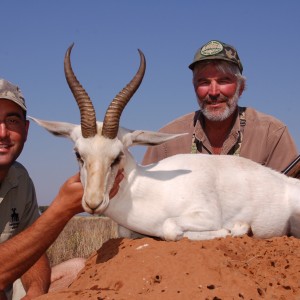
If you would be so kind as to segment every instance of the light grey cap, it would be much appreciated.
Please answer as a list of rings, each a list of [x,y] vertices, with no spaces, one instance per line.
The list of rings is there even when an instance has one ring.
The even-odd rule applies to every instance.
[[[0,79],[0,99],[5,99],[10,100],[14,102],[18,105],[25,111],[27,111],[27,110],[24,97],[19,87],[4,79]]]

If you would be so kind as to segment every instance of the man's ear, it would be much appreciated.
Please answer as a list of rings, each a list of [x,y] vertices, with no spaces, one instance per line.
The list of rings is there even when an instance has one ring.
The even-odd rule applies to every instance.
[[[239,92],[239,98],[241,96],[244,91],[246,87],[246,79],[243,77],[240,83]]]

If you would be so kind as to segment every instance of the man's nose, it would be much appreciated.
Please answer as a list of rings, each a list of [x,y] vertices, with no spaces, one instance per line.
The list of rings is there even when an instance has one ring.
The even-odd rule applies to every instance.
[[[219,85],[217,82],[213,81],[210,83],[209,94],[212,96],[216,96],[220,94],[220,90]]]
[[[8,133],[8,132],[5,122],[0,122],[0,136],[1,138],[6,137],[7,137]]]

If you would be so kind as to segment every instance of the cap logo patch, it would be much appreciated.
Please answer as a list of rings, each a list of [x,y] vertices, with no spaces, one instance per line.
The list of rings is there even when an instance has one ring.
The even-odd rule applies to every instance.
[[[211,41],[204,45],[201,50],[201,54],[204,56],[209,56],[214,55],[221,52],[223,50],[223,46],[220,42],[216,41]]]

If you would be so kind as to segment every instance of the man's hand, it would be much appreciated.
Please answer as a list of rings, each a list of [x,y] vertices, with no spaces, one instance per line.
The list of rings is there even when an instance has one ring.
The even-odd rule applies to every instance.
[[[69,178],[61,187],[57,196],[53,202],[54,206],[58,206],[66,212],[71,215],[75,215],[84,211],[82,205],[82,199],[84,191],[80,179],[80,175],[79,173]],[[119,183],[124,179],[123,169],[120,169],[117,174],[114,184],[110,192],[110,200],[118,193],[119,189]]]
[[[81,204],[84,190],[80,180],[80,176],[78,172],[77,174],[69,178],[61,187],[57,196],[53,202],[54,205],[56,201],[58,204],[63,207],[64,211],[69,213],[73,215],[83,212],[83,208]]]

